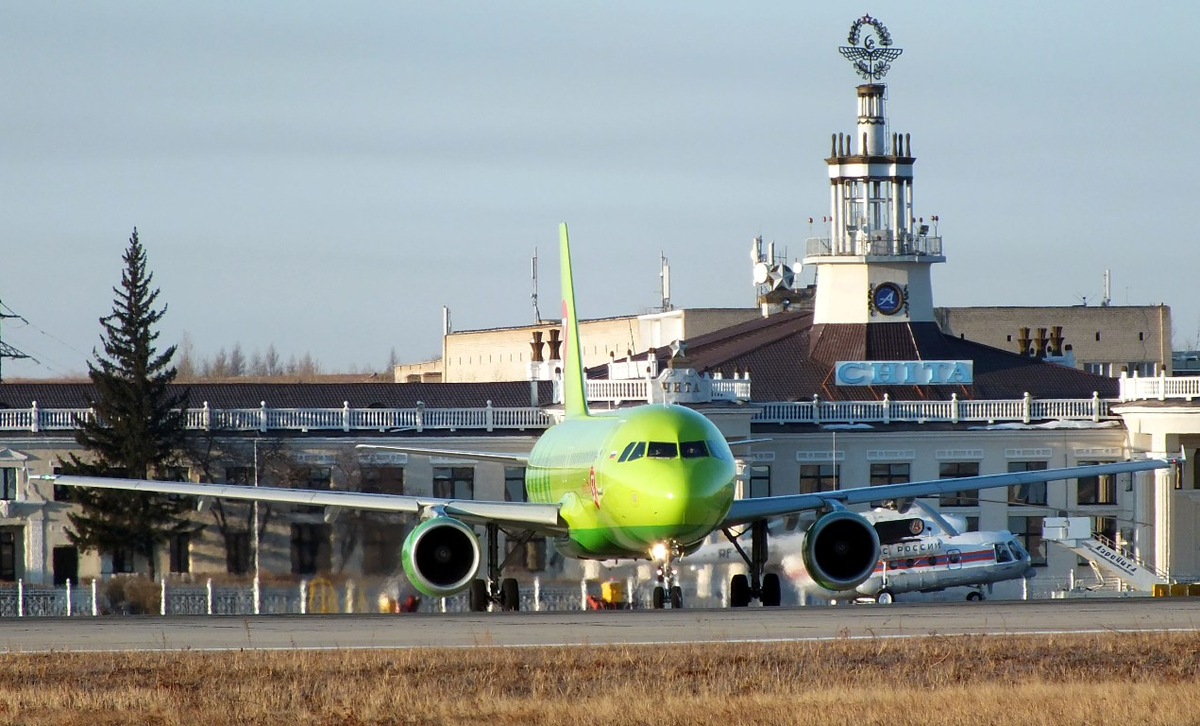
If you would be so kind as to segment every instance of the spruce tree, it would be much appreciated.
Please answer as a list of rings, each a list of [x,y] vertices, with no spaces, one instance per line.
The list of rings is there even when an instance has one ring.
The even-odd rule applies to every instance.
[[[154,329],[168,308],[154,309],[160,291],[151,287],[153,275],[146,269],[146,255],[135,228],[123,258],[125,263],[120,288],[114,287],[113,312],[101,318],[103,353],[92,350],[96,362],[88,361],[89,373],[95,396],[90,402],[96,416],[77,421],[75,441],[91,454],[86,462],[72,454],[64,469],[71,473],[121,476],[138,479],[165,472],[164,466],[176,457],[185,441],[186,392],[174,392],[168,388],[178,373],[171,363],[175,345],[158,354],[154,344],[159,334]],[[147,559],[151,578],[155,577],[155,549],[175,535],[194,532],[196,526],[188,519],[189,500],[164,495],[99,489],[74,489],[72,493],[81,510],[68,515],[72,527],[67,536],[80,550],[109,552],[126,546]]]

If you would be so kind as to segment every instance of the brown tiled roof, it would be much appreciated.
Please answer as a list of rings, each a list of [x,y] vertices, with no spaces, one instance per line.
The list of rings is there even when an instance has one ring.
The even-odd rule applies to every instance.
[[[1018,399],[1027,392],[1037,398],[1090,398],[1096,391],[1103,399],[1117,396],[1117,380],[1026,357],[942,333],[935,323],[812,324],[811,311],[799,311],[751,321],[687,341],[686,356],[697,370],[731,376],[750,371],[753,397],[757,401],[809,400],[814,394],[825,400],[880,400],[885,393],[896,400],[945,400],[956,394],[961,399]],[[833,385],[833,364],[843,360],[970,360],[974,362],[974,384],[967,386],[891,386],[857,387]],[[670,348],[655,351],[662,365],[670,357]]]
[[[527,381],[490,383],[422,383],[400,384],[362,383],[351,384],[325,383],[251,383],[191,384],[174,386],[188,390],[189,406],[198,407],[207,402],[212,408],[256,408],[264,401],[271,408],[340,408],[347,401],[352,408],[413,408],[419,401],[432,408],[483,407],[489,399],[494,407],[522,407],[530,405],[530,387]],[[32,383],[0,383],[0,408],[29,408],[34,400],[42,408],[85,408],[94,396],[92,384]],[[550,382],[540,382],[538,400],[544,405],[552,400],[552,388]]]

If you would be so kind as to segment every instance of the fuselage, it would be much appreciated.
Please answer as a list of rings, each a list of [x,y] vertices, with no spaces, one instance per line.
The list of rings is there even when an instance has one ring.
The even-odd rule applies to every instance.
[[[928,534],[882,546],[874,573],[854,590],[860,594],[874,596],[885,588],[894,593],[937,590],[958,586],[975,586],[1025,577],[1031,567],[1030,556],[1011,534],[1005,531],[969,532],[952,535],[944,533],[932,522],[926,522]],[[804,532],[796,532],[777,536],[771,539],[768,564],[801,589],[821,590],[807,573],[803,558]],[[704,545],[683,561],[687,564],[741,564],[741,556],[731,543],[723,540]]]
[[[861,594],[873,596],[886,589],[894,593],[941,590],[949,587],[982,585],[1024,577],[1031,569],[1031,557],[1008,531],[965,532],[952,536],[940,534],[885,546],[874,574],[856,589]]]
[[[543,433],[531,452],[525,476],[528,501],[561,504],[561,517],[569,526],[570,534],[555,544],[566,555],[584,558],[649,557],[651,549],[659,543],[685,552],[697,546],[722,520],[734,498],[736,471],[733,456],[722,434],[706,417],[688,408],[671,405],[646,405],[584,417],[569,418]]]

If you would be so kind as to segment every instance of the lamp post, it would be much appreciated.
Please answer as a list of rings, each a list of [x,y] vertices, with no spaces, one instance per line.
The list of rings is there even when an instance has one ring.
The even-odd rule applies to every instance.
[[[260,584],[260,539],[259,516],[259,503],[256,498],[252,503],[252,515],[254,534],[254,585],[253,589],[254,599],[254,614],[259,616],[261,599]],[[254,465],[254,488],[258,487],[259,481],[258,438],[254,438],[253,443]]]

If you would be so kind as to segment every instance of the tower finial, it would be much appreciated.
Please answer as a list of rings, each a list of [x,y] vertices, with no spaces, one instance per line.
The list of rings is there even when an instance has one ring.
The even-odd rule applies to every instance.
[[[890,63],[902,54],[902,49],[891,48],[892,40],[889,31],[879,20],[867,14],[852,23],[848,38],[849,46],[839,46],[839,52],[854,65],[856,72],[869,83],[882,78],[890,68]],[[862,47],[858,46],[863,25],[870,25],[875,32],[862,40]],[[878,48],[876,42],[878,38]]]

